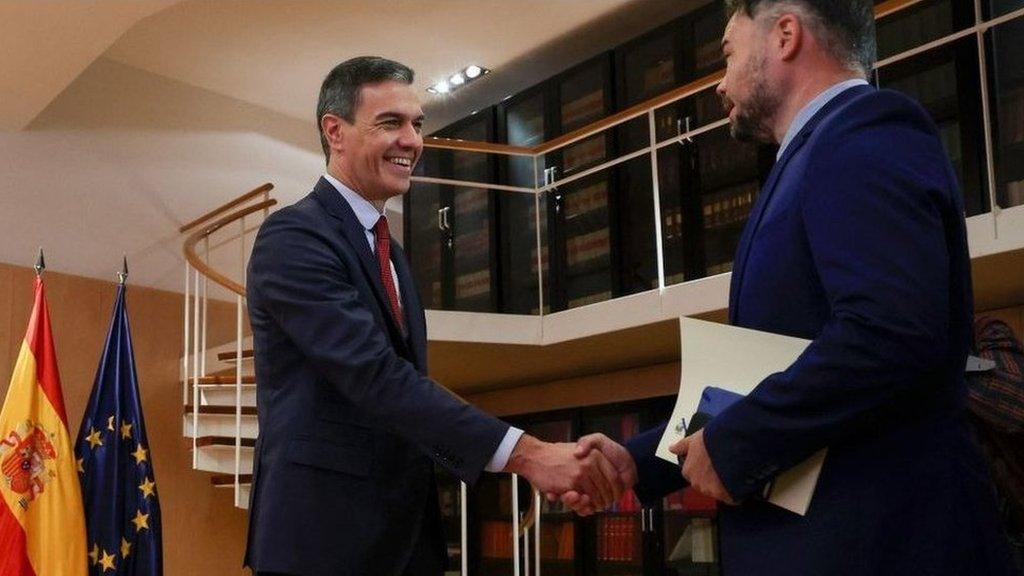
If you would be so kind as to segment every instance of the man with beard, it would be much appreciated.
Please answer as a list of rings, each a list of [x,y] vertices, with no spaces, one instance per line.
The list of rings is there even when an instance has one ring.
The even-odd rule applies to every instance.
[[[868,0],[726,0],[729,21],[721,43],[728,67],[719,88],[736,139],[780,144],[777,159],[746,225],[734,262],[730,293],[730,321],[733,325],[812,340],[808,348],[787,370],[769,376],[750,393],[671,449],[685,458],[682,470],[653,456],[665,426],[639,435],[627,447],[639,470],[638,496],[649,505],[687,483],[724,503],[719,518],[722,569],[729,576],[758,574],[817,575],[915,574],[948,575],[1012,573],[1006,543],[998,528],[989,478],[966,428],[964,370],[970,340],[972,294],[962,201],[956,178],[932,120],[918,104],[895,92],[875,89],[865,82],[876,56],[872,3]],[[801,516],[766,503],[760,496],[775,476],[827,446],[829,450],[807,515]],[[625,459],[608,439],[590,438],[580,442],[579,455],[595,447],[615,459]],[[562,500],[587,514],[588,506],[570,492]]]

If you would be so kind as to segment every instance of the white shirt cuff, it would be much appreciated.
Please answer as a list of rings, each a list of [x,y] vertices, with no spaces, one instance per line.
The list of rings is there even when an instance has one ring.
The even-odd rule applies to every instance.
[[[511,454],[523,433],[523,430],[510,426],[505,436],[487,465],[484,469],[489,472],[502,472],[506,466]]]

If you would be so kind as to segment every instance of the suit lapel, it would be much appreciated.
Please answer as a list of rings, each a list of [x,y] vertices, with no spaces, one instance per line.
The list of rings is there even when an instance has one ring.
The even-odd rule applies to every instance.
[[[843,103],[856,95],[874,89],[869,86],[856,86],[840,93],[819,110],[805,125],[797,136],[792,140],[779,160],[773,166],[753,208],[740,240],[734,263],[730,285],[729,318],[730,324],[737,324],[739,296],[748,256],[758,227],[786,166],[789,162],[800,150],[819,124]]]
[[[327,212],[340,221],[342,234],[352,249],[356,253],[364,275],[372,287],[378,306],[392,335],[392,341],[406,347],[401,330],[395,321],[391,312],[390,303],[381,280],[379,266],[376,259],[367,242],[365,230],[348,204],[337,190],[326,179],[320,178],[313,190],[314,196]]]
[[[418,292],[406,257],[401,247],[396,241],[392,240],[391,245],[392,260],[396,270],[403,307],[403,312],[408,332],[409,342],[415,365],[426,373],[426,332],[421,303],[418,296]]]

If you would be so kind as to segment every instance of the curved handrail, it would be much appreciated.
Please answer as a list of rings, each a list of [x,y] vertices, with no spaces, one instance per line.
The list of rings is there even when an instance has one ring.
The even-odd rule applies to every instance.
[[[689,83],[639,103],[626,109],[595,121],[578,129],[532,147],[525,147],[494,143],[435,137],[424,138],[425,145],[430,148],[484,153],[494,153],[510,155],[531,156],[541,155],[592,135],[639,116],[648,111],[700,92],[720,82],[724,76],[724,70],[719,70]],[[908,8],[924,0],[889,0],[874,7],[876,20],[883,18]]]
[[[255,197],[268,192],[274,188],[273,184],[268,182],[235,199],[230,201],[195,219],[179,228],[179,232],[183,233],[216,216],[250,200]]]
[[[213,269],[200,258],[194,249],[198,242],[224,226],[255,212],[266,209],[278,203],[276,199],[270,199],[237,211],[223,217],[189,236],[184,243],[183,251],[187,262],[201,274],[230,291],[241,296],[245,297],[245,287]]]

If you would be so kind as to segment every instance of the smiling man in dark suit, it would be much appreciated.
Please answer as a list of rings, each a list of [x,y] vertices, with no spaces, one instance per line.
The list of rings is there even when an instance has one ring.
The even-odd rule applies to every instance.
[[[750,393],[671,449],[686,458],[682,470],[653,456],[664,427],[637,436],[628,447],[639,468],[638,495],[648,503],[683,486],[684,477],[699,491],[736,506],[720,507],[721,568],[726,575],[1005,575],[1013,572],[998,524],[987,470],[970,438],[966,422],[964,368],[971,336],[972,293],[963,204],[956,177],[933,122],[919,104],[896,92],[872,88],[866,80],[875,61],[875,27],[871,0],[726,0],[729,18],[722,44],[728,68],[719,87],[735,138],[780,144],[777,161],[759,195],[742,236],[732,271],[729,310],[732,325],[812,340],[807,349],[787,370],[769,376]],[[827,446],[828,451],[808,513],[800,517],[757,498],[774,477]],[[589,439],[580,450],[609,447],[607,439]]]
[[[308,197],[271,215],[260,229],[249,264],[247,294],[254,341],[260,435],[255,450],[246,564],[259,574],[440,576],[447,559],[434,479],[434,463],[471,485],[483,471],[519,473],[544,492],[584,491],[600,506],[610,505],[635,478],[631,463],[618,470],[600,452],[581,459],[573,455],[573,444],[546,444],[468,405],[426,376],[426,335],[424,313],[408,265],[399,245],[390,239],[383,208],[386,200],[409,191],[412,171],[422,151],[422,111],[409,67],[383,58],[361,57],[338,64],[323,81],[316,115],[328,168]]]

